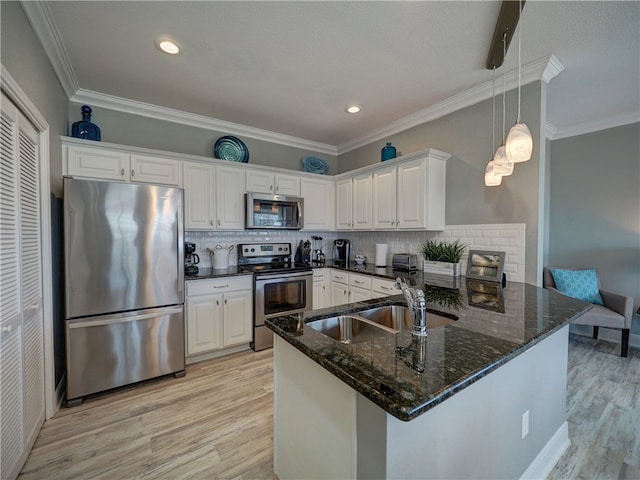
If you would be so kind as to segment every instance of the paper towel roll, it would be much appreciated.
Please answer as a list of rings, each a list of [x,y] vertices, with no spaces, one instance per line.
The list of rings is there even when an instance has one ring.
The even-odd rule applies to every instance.
[[[385,267],[387,264],[387,260],[388,244],[376,244],[375,257],[375,266],[380,267]]]

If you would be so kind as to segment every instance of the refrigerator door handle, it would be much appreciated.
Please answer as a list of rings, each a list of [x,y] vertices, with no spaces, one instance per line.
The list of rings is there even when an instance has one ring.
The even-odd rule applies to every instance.
[[[111,316],[105,317],[98,320],[89,319],[85,320],[79,319],[68,321],[67,328],[72,329],[111,325],[142,320],[157,317],[161,315],[180,313],[183,311],[182,305],[177,307],[171,307],[164,309],[156,309],[152,312],[142,314],[127,316]]]
[[[177,210],[177,244],[178,248],[177,265],[178,276],[177,290],[181,295],[182,301],[184,301],[184,225],[183,214],[184,202],[181,202],[180,206]]]

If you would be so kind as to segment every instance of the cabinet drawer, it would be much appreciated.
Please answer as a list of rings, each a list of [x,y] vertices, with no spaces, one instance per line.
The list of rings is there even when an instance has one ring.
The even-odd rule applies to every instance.
[[[222,293],[230,291],[245,290],[251,290],[253,287],[253,279],[251,275],[241,275],[243,276],[222,277],[222,278],[203,280],[192,280],[186,282],[186,293],[188,297],[190,296],[217,293]]]
[[[349,280],[349,273],[344,271],[333,269],[331,269],[331,281],[341,283],[348,284]]]
[[[385,294],[390,295],[400,294],[402,292],[399,289],[395,288],[395,282],[391,280],[387,280],[377,277],[373,277],[371,284],[371,290],[377,292]]]
[[[365,275],[349,273],[349,285],[360,288],[369,289],[371,288],[371,276]]]
[[[314,268],[313,271],[313,280],[316,281],[324,280],[327,274],[326,269],[322,268]]]

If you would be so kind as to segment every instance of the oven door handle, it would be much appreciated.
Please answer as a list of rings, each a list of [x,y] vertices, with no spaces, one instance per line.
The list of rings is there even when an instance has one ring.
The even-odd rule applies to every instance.
[[[285,279],[289,279],[299,277],[308,277],[312,278],[313,275],[312,272],[304,271],[302,272],[278,273],[267,274],[265,273],[256,274],[255,279],[257,281],[265,279],[278,279],[280,278]]]

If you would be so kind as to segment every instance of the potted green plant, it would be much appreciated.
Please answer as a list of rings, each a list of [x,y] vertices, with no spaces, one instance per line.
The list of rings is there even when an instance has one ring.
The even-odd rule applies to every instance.
[[[422,247],[422,253],[424,257],[423,271],[427,273],[455,276],[460,276],[462,271],[460,259],[467,246],[459,241],[449,242],[442,240],[427,240]]]

